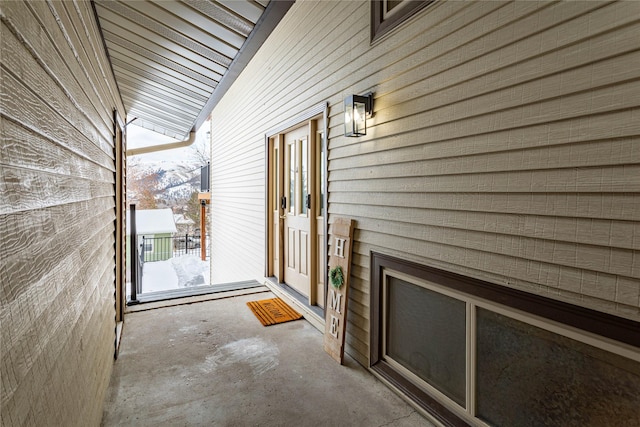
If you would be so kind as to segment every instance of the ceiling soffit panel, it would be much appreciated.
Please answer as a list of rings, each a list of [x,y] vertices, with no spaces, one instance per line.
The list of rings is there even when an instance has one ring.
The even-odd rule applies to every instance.
[[[130,121],[136,117],[136,124],[177,139],[186,139],[190,131],[196,130],[204,121],[217,102],[290,7],[294,1],[240,0],[92,0],[120,92]]]

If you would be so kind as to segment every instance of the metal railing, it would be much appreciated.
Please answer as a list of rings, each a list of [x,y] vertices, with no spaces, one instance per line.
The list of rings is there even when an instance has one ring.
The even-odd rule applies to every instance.
[[[141,258],[142,262],[152,262],[163,261],[188,254],[192,255],[201,256],[201,235],[194,235],[186,234],[184,235],[179,235],[163,237],[155,237],[141,236],[140,244]],[[206,251],[206,259],[209,259],[209,237],[207,234],[206,239],[207,244]]]
[[[206,235],[204,252],[201,246],[201,236],[197,234],[187,234],[162,237],[151,237],[137,234],[136,213],[136,204],[130,204],[130,224],[131,240],[129,248],[128,259],[131,278],[127,302],[127,306],[140,303],[138,297],[143,291],[142,287],[144,267],[144,263],[163,261],[186,255],[196,255],[199,259],[204,256],[206,260],[210,259],[210,238],[208,232]]]
[[[143,268],[144,260],[143,253],[137,244],[135,250],[135,255],[137,260],[136,267],[137,274],[136,275],[137,278],[136,283],[136,296],[142,292]]]
[[[138,304],[139,302],[137,296],[141,289],[142,273],[142,264],[140,257],[136,229],[137,231],[136,218],[136,205],[131,203],[130,208],[131,222],[130,220],[131,233],[131,237],[130,254],[129,254],[131,274],[130,291],[130,298],[127,303],[129,305]]]

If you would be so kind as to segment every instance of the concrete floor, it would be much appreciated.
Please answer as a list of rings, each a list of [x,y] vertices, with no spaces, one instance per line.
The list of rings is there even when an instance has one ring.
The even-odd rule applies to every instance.
[[[345,366],[340,366],[322,350],[322,334],[305,320],[263,327],[247,306],[245,302],[274,297],[269,291],[256,294],[136,312],[126,315],[119,357],[115,364],[104,408],[103,426],[419,426],[433,425],[351,358],[347,356]]]

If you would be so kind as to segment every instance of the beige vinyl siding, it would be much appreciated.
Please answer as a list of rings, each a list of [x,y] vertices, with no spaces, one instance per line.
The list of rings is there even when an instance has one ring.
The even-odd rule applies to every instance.
[[[306,8],[286,16],[261,50],[212,113],[212,228],[212,283],[219,283],[264,277],[265,271],[265,132],[293,118],[327,98],[327,90],[321,83],[325,77],[319,69],[326,60],[325,56],[335,50],[335,46],[316,46],[315,41],[327,30],[338,30],[345,17],[338,17],[345,9],[358,10],[358,3],[340,2],[327,2],[319,19],[313,17],[314,10]],[[301,84],[309,83],[313,74],[318,84],[307,90],[308,96],[299,93]],[[347,50],[343,48],[332,54],[333,62],[340,60]],[[315,34],[313,38],[300,38],[306,34]],[[306,20],[299,21],[299,14],[305,15]],[[301,52],[307,52],[307,57],[298,57]],[[296,75],[304,71],[304,76]]]
[[[240,258],[252,264],[252,275],[264,272],[264,132],[319,102],[329,102],[329,222],[338,215],[356,219],[347,351],[365,365],[368,359],[370,250],[377,251],[640,321],[640,19],[640,2],[461,2],[439,0],[379,42],[369,44],[369,2],[297,2],[213,114],[213,228],[225,231],[223,240],[214,239],[214,269],[235,269],[230,255],[220,255],[231,246],[252,248],[258,259]],[[357,138],[343,137],[343,97],[374,91],[374,117],[367,122],[367,136]],[[244,178],[254,183],[249,194],[233,186]],[[238,215],[245,204],[252,207],[248,227]],[[218,188],[222,183],[226,197],[235,194],[230,207]]]
[[[211,167],[212,185],[212,202],[211,206],[212,216],[212,254],[212,283],[226,283],[245,280],[263,276],[264,272],[264,177],[265,169],[262,142],[258,136],[258,140],[248,145],[250,149],[237,153],[230,147],[222,147],[217,151]],[[242,165],[237,167],[226,167],[231,164]],[[216,123],[211,123],[215,134]]]
[[[114,179],[113,108],[118,108],[120,115],[124,113],[89,2],[27,2],[10,1],[1,3],[1,78],[2,94],[0,167],[1,313],[2,334],[1,409],[2,425],[98,425],[102,415],[102,405],[113,362],[115,332],[114,289],[114,220],[115,216]]]

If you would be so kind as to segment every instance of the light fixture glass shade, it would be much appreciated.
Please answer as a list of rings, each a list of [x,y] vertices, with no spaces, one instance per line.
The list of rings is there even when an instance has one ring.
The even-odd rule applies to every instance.
[[[367,107],[369,100],[366,96],[350,95],[344,99],[344,112],[345,136],[359,136],[366,135],[366,123]]]

